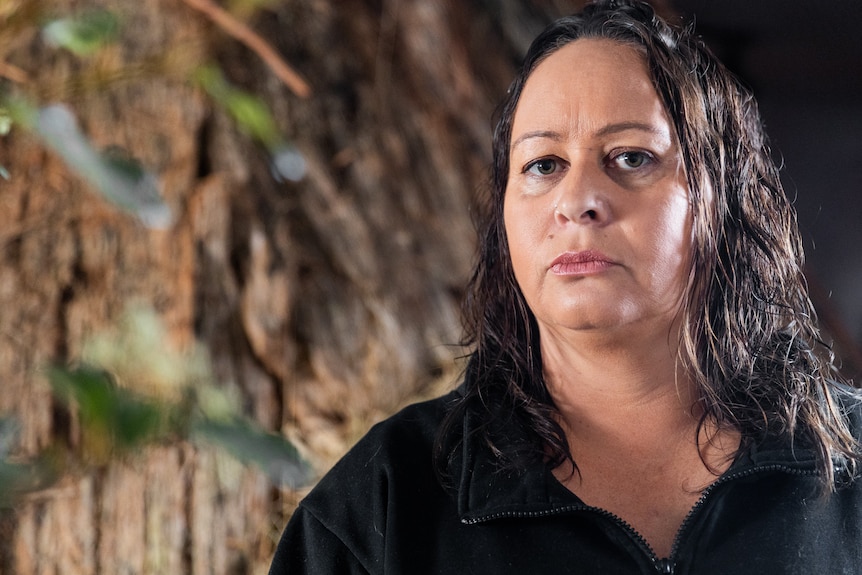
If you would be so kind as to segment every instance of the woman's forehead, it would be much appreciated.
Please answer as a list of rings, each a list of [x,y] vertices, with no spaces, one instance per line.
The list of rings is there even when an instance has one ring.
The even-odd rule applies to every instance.
[[[649,132],[665,134],[665,138],[672,138],[670,125],[662,102],[654,88],[643,56],[630,46],[609,40],[588,38],[574,41],[552,53],[537,66],[527,80],[514,112],[511,142],[513,146],[531,132],[554,134],[566,136],[600,133],[617,129],[642,129]]]

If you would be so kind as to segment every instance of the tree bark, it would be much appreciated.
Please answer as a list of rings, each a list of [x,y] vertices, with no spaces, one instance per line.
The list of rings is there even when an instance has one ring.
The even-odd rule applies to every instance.
[[[155,309],[167,328],[170,345],[180,349],[201,341],[209,351],[217,383],[237,393],[248,416],[295,439],[322,473],[370,425],[409,400],[456,382],[460,332],[458,303],[475,251],[469,207],[484,185],[490,154],[491,116],[529,39],[552,16],[576,7],[548,2],[411,0],[298,0],[266,4],[246,24],[307,80],[313,94],[298,98],[254,52],[181,0],[99,1],[37,0],[11,3],[0,8],[0,70],[9,86],[39,104],[67,103],[97,148],[122,148],[159,176],[162,195],[177,217],[167,230],[150,230],[103,200],[30,133],[16,127],[0,141],[0,161],[11,177],[0,181],[0,357],[0,413],[14,413],[21,423],[16,453],[29,457],[58,442],[76,447],[80,440],[74,416],[53,401],[41,367],[78,360],[88,337],[116,323],[128,304],[143,302]],[[50,489],[31,495],[4,516],[0,536],[0,570],[21,575],[41,573],[264,573],[282,526],[301,493],[275,488],[257,470],[243,468],[224,455],[185,444],[155,445],[137,457],[66,475]],[[195,67],[215,60],[233,84],[262,98],[274,113],[278,130],[303,154],[307,168],[304,180],[279,182],[271,173],[269,156],[190,80]],[[122,22],[120,39],[94,56],[82,58],[46,45],[37,26],[45,15],[66,15],[97,6],[117,12]]]

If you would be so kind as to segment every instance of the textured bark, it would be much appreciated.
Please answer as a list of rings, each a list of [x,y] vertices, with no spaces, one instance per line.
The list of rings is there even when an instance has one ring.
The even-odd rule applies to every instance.
[[[76,447],[80,441],[74,417],[53,402],[39,368],[51,362],[76,361],[89,336],[116,323],[128,304],[141,301],[155,308],[167,327],[170,344],[179,348],[201,341],[210,352],[216,381],[239,396],[245,412],[270,429],[283,431],[299,443],[322,472],[371,423],[440,382],[452,383],[460,331],[457,304],[475,250],[468,206],[487,175],[491,114],[527,41],[551,14],[574,7],[509,1],[295,0],[260,9],[248,23],[309,81],[313,92],[308,100],[294,96],[254,54],[179,0],[34,1],[5,3],[0,11],[0,61],[22,72],[9,83],[41,104],[67,102],[97,148],[122,147],[160,177],[163,196],[178,217],[168,230],[149,230],[102,200],[30,134],[17,128],[0,140],[0,163],[11,173],[10,181],[0,180],[0,307],[0,413],[14,413],[22,423],[17,452],[27,457],[58,441]],[[154,446],[135,458],[72,474],[21,503],[0,523],[0,570],[23,575],[34,573],[263,573],[285,518],[301,493],[275,489],[262,474],[215,453],[181,444]],[[280,130],[307,160],[307,176],[299,183],[278,183],[271,175],[268,156],[188,79],[195,66],[215,59],[233,83],[263,98],[273,110]],[[119,12],[124,28],[120,41],[92,58],[82,59],[46,46],[35,25],[46,14],[65,14],[99,5]]]

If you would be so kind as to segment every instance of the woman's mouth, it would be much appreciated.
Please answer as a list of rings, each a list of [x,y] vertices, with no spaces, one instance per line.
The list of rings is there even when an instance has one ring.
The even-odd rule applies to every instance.
[[[579,275],[588,275],[600,273],[615,265],[607,256],[595,250],[583,250],[585,251],[565,252],[558,256],[551,264],[550,269],[553,274],[562,276]]]

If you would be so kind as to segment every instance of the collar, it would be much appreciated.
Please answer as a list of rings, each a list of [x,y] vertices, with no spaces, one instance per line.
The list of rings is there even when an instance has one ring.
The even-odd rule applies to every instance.
[[[478,432],[480,415],[468,408],[463,423],[464,430],[460,469],[455,469],[458,490],[457,497],[459,515],[463,523],[474,523],[493,518],[512,515],[525,515],[548,512],[574,505],[584,505],[578,498],[559,483],[545,465],[536,465],[523,469],[513,469],[509,466],[504,466],[501,458],[495,455]]]
[[[515,469],[503,465],[502,459],[493,453],[480,432],[481,414],[467,408],[463,421],[463,440],[460,457],[456,459],[452,472],[457,490],[458,513],[462,522],[470,524],[503,517],[544,515],[589,508],[586,504],[559,482],[546,465],[534,465],[525,469]],[[739,454],[728,470],[717,480],[716,484],[778,472],[806,475],[815,473],[815,458],[810,450],[788,447],[775,442],[767,442],[760,445],[754,445]]]

